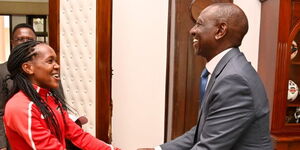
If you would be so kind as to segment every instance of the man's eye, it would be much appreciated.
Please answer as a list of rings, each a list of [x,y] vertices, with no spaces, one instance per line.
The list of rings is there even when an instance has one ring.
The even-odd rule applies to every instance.
[[[18,38],[16,39],[15,40],[15,41],[22,42],[33,41],[35,39],[27,38]]]

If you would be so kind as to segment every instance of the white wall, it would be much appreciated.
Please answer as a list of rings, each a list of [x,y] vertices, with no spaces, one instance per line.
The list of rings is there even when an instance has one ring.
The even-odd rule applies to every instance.
[[[113,0],[113,28],[112,51],[112,65],[113,69],[112,86],[113,112],[112,124],[113,140],[113,144],[125,150],[133,150],[139,147],[152,147],[162,143],[164,135],[165,90],[166,74],[167,35],[168,9],[168,0]]]
[[[258,61],[259,41],[260,26],[261,6],[261,2],[258,0],[234,0],[234,3],[241,7],[246,14],[248,19],[249,25],[249,29],[247,34],[246,35],[240,48],[242,52],[246,55],[247,59],[251,62],[252,66],[257,70]]]

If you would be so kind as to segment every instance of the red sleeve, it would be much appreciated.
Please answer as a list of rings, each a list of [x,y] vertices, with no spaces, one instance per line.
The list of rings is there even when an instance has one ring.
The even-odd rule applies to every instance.
[[[10,127],[25,139],[26,143],[32,147],[34,149],[39,149],[48,150],[52,149],[59,150],[63,150],[65,149],[63,145],[59,142],[57,138],[53,136],[48,128],[41,122],[42,118],[41,114],[37,109],[33,103],[34,102],[29,102],[28,105],[27,109],[17,109],[17,107],[11,111],[15,114],[14,115],[10,115],[9,119],[12,119],[14,123]]]
[[[74,145],[78,146],[79,147],[84,150],[118,150],[118,148],[115,148],[111,145],[107,144],[104,142],[94,137],[88,133],[83,131],[83,129],[81,128],[74,122],[69,118],[66,112],[64,112],[67,124],[66,127],[66,138],[70,139]]]

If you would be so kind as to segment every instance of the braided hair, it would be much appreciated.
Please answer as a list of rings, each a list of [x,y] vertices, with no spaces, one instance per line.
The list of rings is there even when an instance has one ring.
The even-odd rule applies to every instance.
[[[43,43],[35,41],[29,41],[21,44],[15,47],[10,55],[7,63],[7,67],[10,74],[7,77],[3,84],[6,89],[7,100],[11,98],[14,94],[20,91],[24,92],[27,97],[38,107],[44,118],[52,134],[54,134],[60,141],[64,140],[61,133],[57,119],[54,114],[52,110],[44,101],[35,89],[26,74],[22,69],[22,64],[33,59],[33,57],[37,55],[35,48],[38,45]],[[65,104],[64,99],[56,90],[50,88],[50,91],[55,98],[56,103],[60,108],[60,110],[63,110],[63,108],[68,108]],[[11,90],[8,90],[7,85],[7,80],[12,78],[13,82],[13,86]],[[65,118],[62,111],[61,112],[63,117],[64,122],[66,123]]]

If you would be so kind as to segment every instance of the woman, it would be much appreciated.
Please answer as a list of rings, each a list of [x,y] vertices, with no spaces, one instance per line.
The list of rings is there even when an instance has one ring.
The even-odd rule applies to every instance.
[[[9,78],[13,80],[13,88],[8,95],[8,101],[5,107],[4,124],[5,124],[7,137],[13,150],[26,150],[37,149],[62,150],[66,149],[65,138],[70,139],[74,144],[82,149],[95,150],[111,150],[115,148],[97,139],[84,131],[69,118],[65,109],[66,107],[63,102],[63,98],[52,89],[58,88],[60,79],[59,72],[59,66],[56,61],[56,55],[53,49],[46,44],[34,41],[29,41],[15,47],[10,56],[7,65],[10,74]]]

